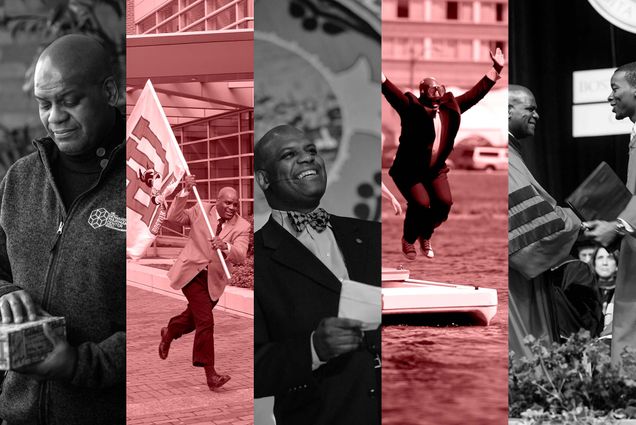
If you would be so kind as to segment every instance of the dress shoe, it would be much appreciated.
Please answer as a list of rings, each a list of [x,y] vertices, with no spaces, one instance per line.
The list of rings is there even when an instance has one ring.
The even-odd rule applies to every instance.
[[[163,327],[161,330],[161,341],[158,348],[159,357],[165,360],[168,356],[170,345],[173,339],[170,335],[167,327]]]
[[[207,384],[210,390],[215,390],[219,388],[229,381],[232,378],[228,375],[221,375],[215,374],[215,375],[207,377]]]

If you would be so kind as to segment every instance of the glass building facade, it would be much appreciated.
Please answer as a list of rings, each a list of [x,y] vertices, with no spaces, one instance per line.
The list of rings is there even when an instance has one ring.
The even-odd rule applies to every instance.
[[[393,76],[393,80],[401,87],[415,89],[419,79],[414,76],[426,72],[430,75],[447,75],[446,84],[469,88],[483,72],[484,65],[490,63],[489,51],[494,52],[499,47],[508,58],[508,1],[459,0],[455,1],[439,0],[383,0],[382,7],[383,28],[382,33],[382,54],[384,71]],[[507,84],[507,78],[505,74],[503,84]]]
[[[171,33],[201,31],[213,31],[235,29],[244,29],[253,28],[253,0],[171,0],[161,5],[161,7],[141,19],[136,25],[137,34]]]
[[[254,142],[253,119],[253,109],[244,111],[228,113],[213,117],[205,118],[183,124],[172,126],[175,136],[183,152],[191,173],[196,176],[197,188],[203,201],[214,201],[219,190],[227,186],[235,188],[239,193],[240,209],[239,214],[244,217],[253,216],[253,187],[254,183],[253,172],[253,146]],[[181,233],[181,226],[167,223],[162,230],[163,235],[175,235]],[[194,206],[196,201],[192,195],[187,203],[187,207]]]
[[[198,75],[188,75],[187,71],[193,67],[184,62],[181,67],[186,73],[148,70],[148,78],[152,79],[156,90],[192,174],[196,175],[197,189],[203,202],[215,203],[219,189],[228,186],[238,191],[240,203],[239,215],[247,218],[254,214],[253,187],[253,149],[254,139],[253,116],[253,70],[248,76],[244,73],[229,73],[202,56],[193,57],[185,53],[178,57],[172,57],[173,61],[191,61],[197,68]],[[253,32],[254,0],[128,0],[129,8],[134,5],[134,16],[129,17],[128,35],[138,39],[151,40],[156,33],[158,42],[166,35],[175,35],[173,44],[187,52],[194,41],[202,46],[221,44],[225,34]],[[159,235],[180,237],[187,233],[187,228],[166,222]],[[141,84],[133,79],[133,86],[127,88],[130,94],[139,92]],[[252,51],[235,50],[234,54],[252,56]],[[187,207],[195,205],[195,197],[190,196]],[[209,70],[200,67],[200,63],[210,63]],[[129,111],[135,100],[131,97],[129,101]],[[169,58],[165,69],[171,69]],[[204,46],[202,51],[215,51]],[[157,73],[161,78],[153,78],[152,73]],[[163,245],[160,237],[156,243]],[[148,40],[147,45],[157,44]]]

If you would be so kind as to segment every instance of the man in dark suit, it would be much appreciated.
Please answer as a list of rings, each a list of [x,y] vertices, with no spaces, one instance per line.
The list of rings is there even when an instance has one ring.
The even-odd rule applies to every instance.
[[[214,390],[222,386],[230,379],[229,375],[218,374],[215,368],[214,345],[214,325],[213,310],[228,282],[216,250],[221,250],[226,262],[236,264],[243,263],[247,252],[251,225],[237,214],[238,206],[238,196],[235,190],[229,187],[222,188],[218,193],[216,205],[202,204],[216,237],[212,239],[200,207],[196,205],[186,210],[185,206],[190,190],[195,185],[194,176],[186,176],[184,190],[176,197],[167,214],[168,221],[191,227],[188,241],[168,273],[171,288],[182,290],[188,301],[188,305],[182,313],[170,319],[168,326],[161,329],[161,341],[159,347],[159,355],[161,359],[167,358],[171,342],[187,333],[195,331],[193,350],[193,365],[204,368],[209,389]]]
[[[434,230],[447,219],[453,202],[447,177],[448,169],[445,162],[453,148],[454,140],[460,125],[461,114],[480,101],[494,85],[504,64],[502,51],[498,47],[495,54],[491,56],[493,67],[472,89],[456,98],[433,78],[426,78],[420,82],[420,94],[419,98],[409,92],[404,93],[382,74],[382,92],[387,100],[400,116],[401,122],[401,130],[400,141],[394,161],[389,173],[407,202],[402,242],[402,250],[407,259],[412,260],[416,259],[415,241],[419,239],[421,253],[429,258],[433,258],[434,254],[430,240]]]
[[[636,61],[619,67],[614,73],[611,79],[611,93],[608,99],[617,120],[628,118],[634,124],[630,135],[627,186],[634,196],[615,222],[597,221],[587,223],[590,228],[585,234],[604,246],[612,244],[616,239],[621,237],[615,295],[611,353],[613,362],[618,364],[621,359],[620,355],[627,346],[636,350],[636,311],[634,307],[636,302]]]
[[[381,232],[379,223],[329,215],[318,206],[326,188],[326,175],[324,163],[315,146],[300,130],[287,125],[276,127],[263,136],[255,146],[255,177],[273,211],[270,219],[255,235],[255,397],[275,396],[274,413],[278,424],[371,425],[380,424],[380,329],[364,332],[361,321],[337,317],[342,279],[349,279],[373,286],[381,286]]]

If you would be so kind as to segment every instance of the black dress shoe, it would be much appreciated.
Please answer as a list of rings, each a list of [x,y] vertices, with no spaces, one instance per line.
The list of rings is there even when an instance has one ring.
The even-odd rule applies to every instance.
[[[215,390],[219,388],[229,381],[232,378],[228,375],[220,375],[216,375],[207,377],[207,383],[210,390]]]
[[[161,341],[158,348],[159,357],[164,360],[167,358],[172,340],[173,339],[170,335],[166,326],[161,329]]]

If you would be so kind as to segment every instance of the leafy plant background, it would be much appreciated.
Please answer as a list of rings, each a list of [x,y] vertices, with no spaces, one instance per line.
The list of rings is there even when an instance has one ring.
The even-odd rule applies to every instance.
[[[31,98],[33,86],[33,74],[36,61],[43,49],[54,40],[64,35],[76,33],[85,34],[100,40],[110,56],[120,89],[119,107],[122,111],[125,107],[125,0],[6,0],[0,3],[0,33],[9,34],[15,44],[30,48],[35,42],[33,56],[26,70],[21,88],[25,97]],[[5,122],[0,125],[0,178],[2,178],[13,162],[32,151],[31,139],[42,135],[44,130],[32,122],[38,121],[29,116],[19,123]],[[35,102],[33,102],[33,114],[35,114]]]
[[[245,217],[247,221],[251,223],[249,244],[246,258],[243,264],[234,266],[232,272],[232,278],[229,285],[254,290],[254,272],[253,274],[254,266],[254,217],[253,216]]]
[[[571,336],[563,345],[554,344],[549,348],[530,336],[526,340],[534,355],[534,359],[518,358],[511,352],[509,356],[509,417],[522,419],[523,424],[611,424],[620,419],[636,418],[636,351],[625,350],[622,354],[623,366],[622,370],[611,364],[608,344],[602,341],[590,338],[589,332],[582,331]]]

